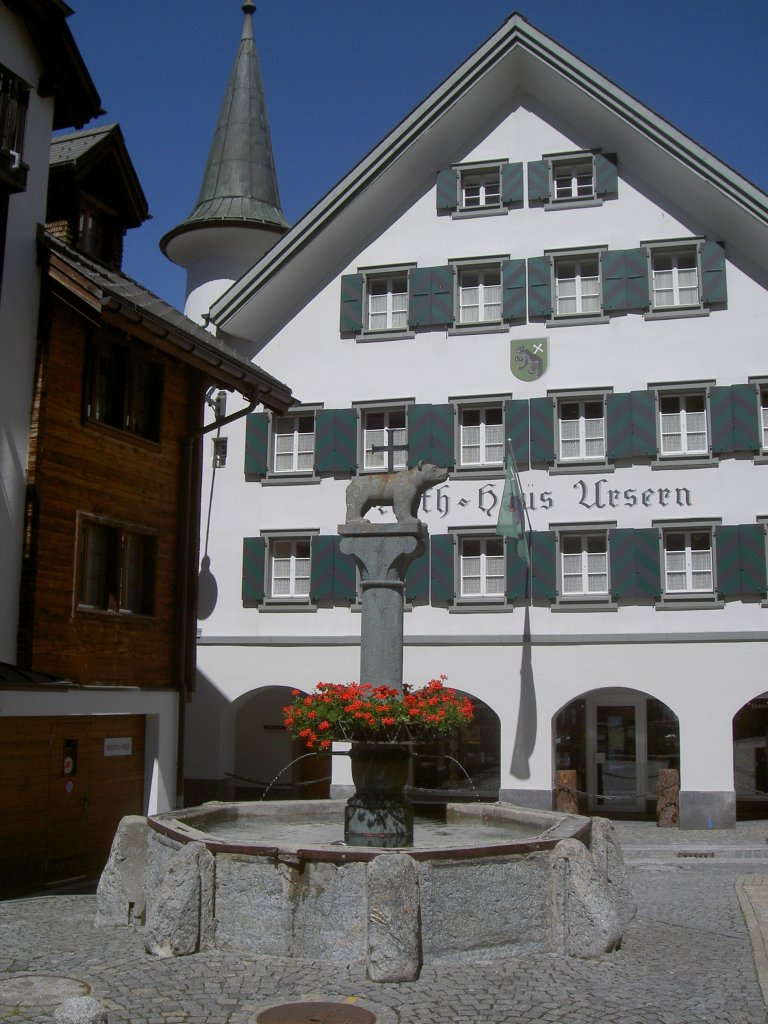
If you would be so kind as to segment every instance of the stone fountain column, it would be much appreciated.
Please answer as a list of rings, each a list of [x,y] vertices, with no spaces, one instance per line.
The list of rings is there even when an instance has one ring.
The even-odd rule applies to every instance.
[[[338,526],[342,552],[351,556],[359,568],[362,588],[360,682],[387,686],[402,692],[403,642],[403,618],[406,570],[415,557],[424,551],[427,532],[425,524],[415,520],[391,524],[373,524],[363,520]],[[355,793],[345,807],[345,839],[350,845],[383,847],[409,845],[413,838],[413,808],[403,793],[409,770],[410,750],[406,744],[353,742],[350,752]]]

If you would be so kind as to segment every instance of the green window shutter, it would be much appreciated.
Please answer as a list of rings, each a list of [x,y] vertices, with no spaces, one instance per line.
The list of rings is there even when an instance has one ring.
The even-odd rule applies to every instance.
[[[732,396],[733,436],[734,450],[738,451],[759,452],[761,448],[761,426],[759,408],[759,389],[754,383],[733,385],[731,390]]]
[[[632,456],[644,456],[653,458],[657,456],[659,447],[657,435],[656,404],[656,395],[653,390],[630,392],[632,407]]]
[[[428,548],[424,544],[424,550],[414,558],[406,571],[405,590],[405,600],[412,604],[425,603],[429,600],[429,557]]]
[[[611,595],[617,599],[634,597],[636,593],[635,572],[635,558],[634,529],[611,529],[609,534],[610,579]]]
[[[530,400],[530,453],[531,463],[540,463],[553,464],[555,460],[554,411],[553,399],[549,398],[535,398]]]
[[[550,164],[548,160],[530,161],[527,166],[528,190],[528,198],[529,204],[545,203],[550,201]]]
[[[268,446],[269,424],[268,414],[263,412],[249,414],[246,418],[246,429],[244,471],[246,479],[254,479],[265,476],[268,471]]]
[[[650,295],[648,262],[649,258],[648,250],[644,247],[624,251],[625,259],[626,308],[633,310],[646,310],[650,308]]]
[[[725,258],[724,248],[720,243],[713,241],[705,241],[700,244],[699,252],[702,277],[702,300],[704,305],[725,305],[727,301],[727,292]]]
[[[408,300],[409,304],[408,321],[410,327],[416,327],[429,324],[431,320],[431,268],[412,268],[409,273],[408,288],[409,293]]]
[[[658,530],[652,528],[635,530],[635,562],[636,594],[660,598],[661,594],[661,568]]]
[[[455,577],[454,536],[450,534],[431,535],[430,542],[430,560],[431,600],[433,605],[440,605],[450,603],[455,599],[456,588]]]
[[[739,527],[741,585],[742,595],[765,595],[768,590],[768,586],[766,566],[766,539],[765,528],[763,524],[747,524]]]
[[[340,549],[341,538],[334,535],[333,600],[335,604],[350,604],[355,602],[358,596],[357,583],[357,567],[352,557],[343,553]]]
[[[531,536],[531,587],[533,599],[554,600],[557,596],[557,539],[554,533],[547,531],[534,531]]]
[[[413,328],[426,326],[447,325],[452,324],[454,316],[453,271],[452,265],[430,268],[415,268],[410,271],[409,280],[409,326]]]
[[[454,168],[443,168],[438,171],[436,179],[436,209],[441,212],[457,210],[458,206],[458,174]]]
[[[753,384],[738,385],[710,388],[709,395],[713,454],[736,452],[760,452],[761,440],[759,413],[759,396],[757,387]]]
[[[428,462],[440,467],[454,468],[455,458],[454,408],[452,403],[437,405],[410,405],[407,411],[408,461],[410,466],[415,466],[421,461]]]
[[[713,454],[718,454],[735,451],[733,433],[733,417],[731,387],[727,386],[716,386],[709,389],[709,403],[711,434],[711,445]]]
[[[642,248],[629,250],[604,250],[600,257],[603,310],[607,312],[647,309],[649,304],[647,249]]]
[[[331,602],[333,598],[334,582],[334,561],[336,536],[312,536],[311,540],[310,585],[310,597],[313,602]]]
[[[505,540],[505,560],[506,576],[505,595],[508,601],[514,601],[518,599],[524,599],[528,596],[529,580],[529,566],[518,556],[515,543]],[[531,541],[531,534],[527,533],[529,545]]]
[[[599,153],[594,155],[595,185],[595,195],[607,199],[618,198],[618,179],[615,154],[605,154]]]
[[[242,602],[249,605],[264,601],[265,596],[265,562],[266,540],[262,537],[245,537],[243,544]]]
[[[631,458],[633,453],[632,435],[632,399],[630,394],[619,394],[609,393],[606,397],[607,440],[606,453],[608,459],[612,461],[622,459]]]
[[[501,193],[502,203],[504,206],[523,205],[523,163],[508,163],[501,166]]]
[[[525,320],[526,314],[526,266],[524,258],[515,260],[504,260],[501,265],[502,275],[503,308],[502,315],[505,321]]]
[[[611,593],[616,598],[633,598],[647,596],[660,597],[661,591],[659,540],[658,530],[652,529],[633,530],[628,529],[609,530],[610,569],[611,573]]]
[[[551,256],[541,256],[529,258],[527,262],[528,280],[528,318],[544,318],[552,316],[552,297]]]
[[[739,526],[717,526],[715,531],[717,585],[717,592],[724,596],[739,596],[741,592],[741,580],[739,530]]]
[[[313,602],[341,604],[355,601],[357,594],[357,583],[355,563],[351,557],[342,553],[340,549],[341,538],[335,535],[311,537],[310,597]]]
[[[342,275],[341,280],[340,329],[341,333],[356,333],[363,330],[363,297],[364,279],[362,274]]]
[[[357,435],[358,427],[356,410],[352,409],[344,410],[319,410],[316,415],[315,424],[315,470],[319,473],[354,473],[357,469]]]
[[[432,268],[431,281],[432,296],[431,301],[431,321],[433,325],[445,326],[452,325],[454,320],[454,271],[451,265]]]
[[[507,400],[504,404],[504,418],[505,440],[511,440],[514,457],[518,470],[529,469],[529,411],[527,398],[518,400]]]
[[[640,456],[655,457],[658,450],[655,395],[654,391],[640,391],[627,394],[610,394],[606,396],[607,434],[607,457],[611,460],[615,460]]]
[[[716,561],[717,567],[717,592],[726,597],[743,596],[757,596],[766,594],[766,536],[763,524],[749,524],[738,526],[717,526],[715,530]]]

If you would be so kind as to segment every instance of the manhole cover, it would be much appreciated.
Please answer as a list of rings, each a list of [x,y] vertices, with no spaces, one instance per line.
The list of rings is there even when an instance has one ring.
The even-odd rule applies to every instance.
[[[58,976],[20,975],[0,982],[0,1005],[11,1006],[26,1006],[39,1007],[57,1005],[67,999],[90,994],[90,986],[76,979]]]
[[[348,1004],[323,1002],[302,1002],[273,1007],[260,1013],[257,1018],[257,1024],[375,1024],[376,1019],[374,1014],[366,1009]]]

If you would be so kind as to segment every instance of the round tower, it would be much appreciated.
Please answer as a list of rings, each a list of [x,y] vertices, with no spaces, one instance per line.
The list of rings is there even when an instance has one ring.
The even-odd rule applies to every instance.
[[[246,2],[241,6],[245,16],[241,41],[221,108],[197,202],[189,216],[161,239],[160,246],[164,255],[187,271],[185,315],[200,323],[216,299],[248,270],[289,229],[281,208],[263,85],[253,30],[254,3]]]

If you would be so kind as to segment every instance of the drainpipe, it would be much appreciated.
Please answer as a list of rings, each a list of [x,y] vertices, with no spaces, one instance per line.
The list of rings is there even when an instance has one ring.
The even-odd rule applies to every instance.
[[[229,424],[251,413],[260,402],[258,390],[254,397],[247,399],[249,403],[245,408],[193,431],[186,446],[183,469],[186,498],[186,515],[184,519],[181,538],[182,550],[185,556],[181,561],[180,595],[182,595],[178,633],[178,676],[180,684],[180,698],[178,702],[176,796],[177,808],[183,807],[184,754],[185,748],[185,708],[192,698],[194,686],[189,674],[194,667],[196,659],[193,653],[196,647],[197,595],[196,587],[199,547],[192,543],[192,527],[194,523],[198,539],[200,531],[200,489],[202,458],[201,442],[204,435]]]

